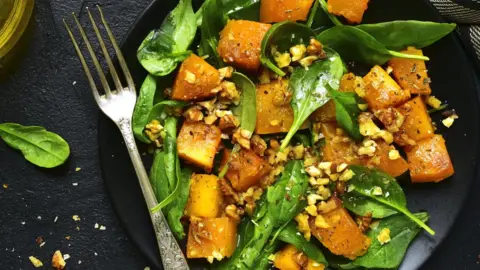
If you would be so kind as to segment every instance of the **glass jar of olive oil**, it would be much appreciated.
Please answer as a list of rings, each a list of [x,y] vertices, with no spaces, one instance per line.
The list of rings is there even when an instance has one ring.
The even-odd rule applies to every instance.
[[[22,35],[25,31],[33,11],[34,4],[34,0],[0,0],[0,73],[6,66],[8,61],[13,58],[15,51],[15,47],[18,43]]]

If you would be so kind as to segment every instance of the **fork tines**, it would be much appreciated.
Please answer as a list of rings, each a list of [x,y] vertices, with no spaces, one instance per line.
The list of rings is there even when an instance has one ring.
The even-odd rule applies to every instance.
[[[101,21],[107,33],[121,67],[127,83],[128,87],[123,88],[121,81],[115,68],[112,60],[108,52],[105,42],[89,9],[87,7],[87,12],[101,48],[117,91],[127,90],[128,91],[135,91],[133,80],[122,53],[114,37],[108,24],[105,19],[102,9],[97,5],[98,10],[101,18]],[[90,42],[85,33],[84,29],[81,25],[75,13],[72,14],[84,42],[85,43],[96,69],[107,99],[112,95],[112,91],[107,80],[104,72],[102,69],[98,59],[93,50]],[[63,21],[77,53],[79,57],[96,101],[100,103],[100,95],[84,56],[70,27],[64,19]]]

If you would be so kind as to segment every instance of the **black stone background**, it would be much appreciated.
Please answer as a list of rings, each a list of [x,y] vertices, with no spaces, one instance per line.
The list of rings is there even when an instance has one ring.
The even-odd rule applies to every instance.
[[[50,268],[52,254],[57,249],[72,256],[67,262],[68,269],[143,269],[147,264],[135,248],[131,245],[112,208],[102,180],[97,145],[97,134],[98,110],[93,100],[82,70],[64,28],[62,20],[74,12],[80,15],[82,23],[86,23],[85,6],[101,5],[117,39],[121,39],[135,19],[151,0],[109,0],[89,1],[67,0],[37,0],[31,27],[29,46],[25,56],[18,60],[18,66],[6,80],[0,81],[0,122],[15,122],[27,125],[40,125],[59,134],[69,142],[72,153],[68,163],[58,169],[52,170],[39,169],[25,161],[21,155],[0,142],[0,269],[34,269],[27,257],[33,255],[43,261],[46,269]],[[480,181],[475,181],[466,205],[451,233],[425,266],[424,269],[479,269],[480,239]],[[41,249],[35,241],[40,235],[46,243]],[[106,231],[101,231],[94,228],[95,223],[106,226]],[[82,221],[74,222],[72,215],[79,215]],[[1,184],[8,184],[8,188],[3,188]],[[67,241],[66,236],[72,237]],[[78,166],[81,170],[76,172]]]

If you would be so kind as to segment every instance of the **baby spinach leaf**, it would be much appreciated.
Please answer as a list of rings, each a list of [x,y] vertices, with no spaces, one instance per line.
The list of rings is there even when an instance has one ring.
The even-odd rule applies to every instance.
[[[171,192],[168,181],[168,178],[166,173],[165,160],[165,151],[156,151],[154,155],[154,159],[150,171],[150,181],[153,189],[156,195],[157,201],[163,201]]]
[[[429,58],[424,56],[411,55],[389,50],[382,44],[369,34],[362,30],[353,26],[335,26],[335,27],[325,30],[317,36],[317,39],[325,45],[335,50],[347,61],[355,61],[370,65],[381,65],[385,63],[393,57],[416,59],[425,60],[429,60]]]
[[[23,126],[19,124],[11,123],[0,124],[0,137],[4,140],[6,144],[13,148],[21,151],[24,155],[25,159],[37,166],[45,168],[53,168],[64,164],[70,154],[70,148],[67,142],[57,134],[47,131],[45,128],[37,126]]]
[[[188,200],[190,187],[190,180],[192,172],[189,168],[184,168],[180,173],[179,178],[178,191],[176,195],[171,203],[168,207],[167,214],[167,220],[171,230],[178,239],[183,239],[185,236],[184,227],[180,220],[184,215],[184,210],[186,206]],[[177,162],[177,169],[181,168],[179,162]]]
[[[317,15],[317,12],[319,8],[319,2],[316,0],[315,0],[313,5],[308,16],[306,24],[311,29],[314,22]]]
[[[187,51],[195,36],[197,28],[197,19],[193,10],[191,0],[180,0],[179,4],[171,11],[158,30],[153,30],[145,39],[140,46],[137,53],[137,58],[145,69],[151,74],[158,76],[164,76],[175,70],[179,62],[183,61],[191,53]]]
[[[277,74],[282,77],[287,74],[277,66],[274,59],[274,51],[281,52],[279,53],[288,52],[292,46],[302,44],[308,44],[311,38],[315,37],[315,33],[308,27],[306,25],[289,21],[283,21],[275,24],[268,30],[263,39],[261,45],[261,54],[260,58],[263,65],[264,65]]]
[[[158,103],[154,106],[153,106],[148,115],[148,123],[152,121],[153,120],[159,120],[162,124],[169,115],[167,109],[167,108],[172,107],[181,108],[187,106],[188,104],[187,102],[172,100],[166,100]]]
[[[146,143],[151,143],[150,139],[143,132],[145,127],[149,122],[149,114],[153,106],[155,94],[157,89],[157,83],[155,78],[151,75],[147,75],[140,89],[139,93],[132,118],[132,129],[135,137],[140,141]]]
[[[240,104],[234,108],[233,112],[240,120],[240,126],[243,130],[247,130],[253,134],[256,126],[256,87],[254,83],[246,76],[238,72],[234,72],[231,77],[231,81],[235,83],[237,88],[241,90],[241,97]]]
[[[227,14],[230,19],[241,20],[239,19],[246,20],[255,21],[259,21],[260,13],[260,0],[223,0],[223,9],[225,14]]]
[[[371,213],[373,218],[382,218],[390,216],[394,214],[399,213],[390,207],[384,205],[377,202],[366,197],[360,196],[352,192],[347,192],[342,196],[343,200],[343,204],[345,208],[360,216],[365,216]]]
[[[327,14],[329,18],[334,25],[339,26],[343,25],[343,24],[335,15],[331,14],[328,10],[328,5],[326,1],[324,0],[318,0],[318,1],[320,4],[320,6],[325,13],[326,14]]]
[[[334,102],[336,110],[336,119],[338,123],[349,135],[349,136],[358,141],[362,140],[363,137],[360,133],[359,129],[358,116],[361,112],[361,111],[358,105],[361,100],[357,94],[353,92],[349,92],[329,91],[330,94]]]
[[[272,264],[271,263],[269,259],[270,256],[277,250],[281,243],[282,242],[275,240],[277,241],[270,242],[265,246],[255,261],[252,269],[259,270],[266,270],[271,269]]]
[[[378,226],[368,232],[368,237],[373,241],[366,254],[356,259],[352,262],[352,265],[369,268],[397,268],[402,261],[408,247],[411,242],[420,231],[421,229],[417,224],[407,217],[403,215],[395,215],[381,220]],[[384,228],[390,229],[390,241],[382,246],[378,240],[377,237]],[[428,218],[429,218],[427,213],[416,213],[412,215],[422,222],[427,222]]]
[[[456,24],[452,23],[442,23],[409,20],[405,21],[394,21],[372,24],[363,24],[356,26],[358,28],[368,33],[388,49],[393,50],[402,50],[409,46],[413,46],[417,48],[424,48],[434,43],[452,32],[456,28]]]
[[[215,265],[214,269],[233,269],[233,263],[238,261],[244,247],[250,242],[252,238],[254,233],[255,225],[247,215],[241,221],[237,229],[237,246],[234,252],[230,258],[222,261]]]
[[[294,135],[293,139],[297,141],[297,142],[301,144],[305,147],[312,147],[312,141],[311,134],[308,134],[298,133]]]
[[[224,27],[226,23],[226,16],[223,12],[223,5],[221,0],[206,0],[202,6],[203,8],[203,16],[202,23],[200,27],[201,32],[201,36],[199,52],[199,56],[208,56],[207,61],[216,67],[222,67],[224,64],[217,51],[217,48],[220,36],[219,36]]]
[[[365,167],[352,165],[348,167],[354,172],[354,176],[348,181],[350,192],[345,193],[346,198],[344,199],[348,200],[350,196],[364,197],[367,199],[371,200],[372,205],[376,203],[378,207],[388,207],[400,213],[402,213],[428,232],[432,235],[436,234],[432,229],[410,212],[407,208],[405,195],[399,184],[397,183],[396,179],[383,172],[373,169],[371,170]],[[379,187],[382,191],[382,195],[374,195],[374,189]],[[374,214],[376,209],[372,208],[372,214]],[[353,208],[353,213],[357,208]]]
[[[327,86],[334,90],[338,90],[340,81],[345,69],[341,58],[337,53],[330,49],[326,48],[327,59],[313,63],[308,69],[300,68],[295,69],[290,78],[289,85],[289,89],[292,93],[292,99],[291,103],[294,113],[294,121],[288,133],[282,143],[281,151],[287,146],[292,138],[304,122],[314,111],[322,106],[330,100],[328,93]]]
[[[322,251],[314,244],[307,240],[298,232],[296,224],[293,222],[289,222],[289,224],[282,230],[278,236],[278,238],[280,241],[294,245],[297,249],[301,251],[305,254],[311,259],[312,259],[318,263],[324,264],[325,265],[329,265]]]

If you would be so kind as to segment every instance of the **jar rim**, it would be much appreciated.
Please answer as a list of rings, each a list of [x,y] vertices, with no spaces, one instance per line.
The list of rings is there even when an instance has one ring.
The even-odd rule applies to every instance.
[[[2,28],[0,28],[0,59],[4,57],[16,44],[25,30],[27,26],[31,16],[33,9],[34,4],[34,0],[14,0],[13,7],[4,24]]]

